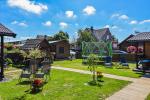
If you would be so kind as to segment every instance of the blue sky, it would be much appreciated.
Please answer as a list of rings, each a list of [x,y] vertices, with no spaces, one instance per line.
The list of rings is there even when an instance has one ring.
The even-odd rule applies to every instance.
[[[119,40],[120,41],[122,40],[135,31],[145,32],[146,31],[150,31],[150,14],[148,10],[150,9],[150,0],[0,0],[0,22],[5,25],[17,34],[17,35],[16,39],[11,39],[11,41],[18,40],[23,40],[29,38],[34,37],[38,34],[43,35],[53,35],[60,30],[62,30],[69,33],[70,37],[70,38],[77,37],[77,33],[78,29],[92,26],[96,29],[98,29],[106,27],[110,28],[111,33],[116,36]],[[7,41],[9,40],[8,38]]]

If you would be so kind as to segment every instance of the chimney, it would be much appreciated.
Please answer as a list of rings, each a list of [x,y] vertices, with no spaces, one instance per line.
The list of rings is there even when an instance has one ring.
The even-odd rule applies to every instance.
[[[92,25],[90,29],[91,30],[92,34],[94,30]]]

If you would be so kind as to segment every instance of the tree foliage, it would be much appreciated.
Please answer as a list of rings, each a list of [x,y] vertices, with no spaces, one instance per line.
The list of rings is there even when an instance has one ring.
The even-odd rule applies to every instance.
[[[79,30],[78,31],[78,35],[77,44],[80,48],[81,46],[83,41],[86,42],[95,42],[96,40],[93,36],[91,32],[85,29],[86,30],[81,29]]]
[[[26,52],[22,50],[20,51],[21,55],[25,58],[29,58],[34,59],[41,58],[46,56],[46,53],[41,51],[42,50],[36,49],[32,49],[28,52]]]
[[[67,32],[60,31],[54,35],[53,40],[68,40],[69,38],[69,36]]]

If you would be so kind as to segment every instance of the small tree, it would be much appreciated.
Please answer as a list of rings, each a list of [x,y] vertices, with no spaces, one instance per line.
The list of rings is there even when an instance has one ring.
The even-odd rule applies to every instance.
[[[92,73],[93,75],[92,74],[93,81],[95,84],[97,79],[96,78],[96,63],[97,65],[96,61],[98,60],[98,56],[94,54],[90,54],[87,60],[88,67]]]
[[[66,32],[60,31],[54,35],[53,40],[69,40],[69,34]]]
[[[26,52],[22,50],[20,51],[21,55],[24,57],[24,61],[26,58],[30,58],[34,60],[38,58],[41,58],[46,56],[46,53],[45,53],[38,49],[32,49],[28,52]]]
[[[28,57],[28,53],[22,50],[20,50],[21,55],[23,56],[24,60]]]
[[[91,32],[91,31],[84,29],[86,30],[81,29],[79,30],[78,31],[78,36],[77,40],[77,44],[80,48],[82,45],[83,40],[85,42],[95,42],[96,41],[95,36],[94,38]]]

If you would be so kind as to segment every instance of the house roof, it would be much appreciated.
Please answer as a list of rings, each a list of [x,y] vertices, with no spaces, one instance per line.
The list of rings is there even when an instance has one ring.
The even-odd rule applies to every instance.
[[[150,41],[150,32],[144,32],[140,33],[134,36],[127,40],[130,42],[139,42],[146,41]]]
[[[110,34],[110,32],[109,28],[95,29],[87,28],[87,30],[93,33],[92,34],[98,41],[103,40],[103,36],[107,33],[109,32]],[[93,31],[94,32],[92,32],[92,31]]]
[[[66,40],[58,40],[54,41],[49,41],[49,45],[50,44],[58,43],[64,41],[68,41]]]
[[[45,39],[27,39],[25,43],[22,47],[22,49],[29,49],[38,47],[38,45]]]
[[[120,45],[124,43],[124,42],[128,42],[128,39],[132,38],[134,35],[132,34],[130,35],[121,42],[118,44]]]
[[[60,41],[49,41],[49,44],[52,44],[58,42]]]
[[[109,28],[102,28],[104,29],[93,30],[93,34],[96,38],[98,40],[102,40],[103,36],[109,31]]]
[[[15,37],[16,35],[16,34],[6,27],[0,23],[0,36],[11,36]]]

